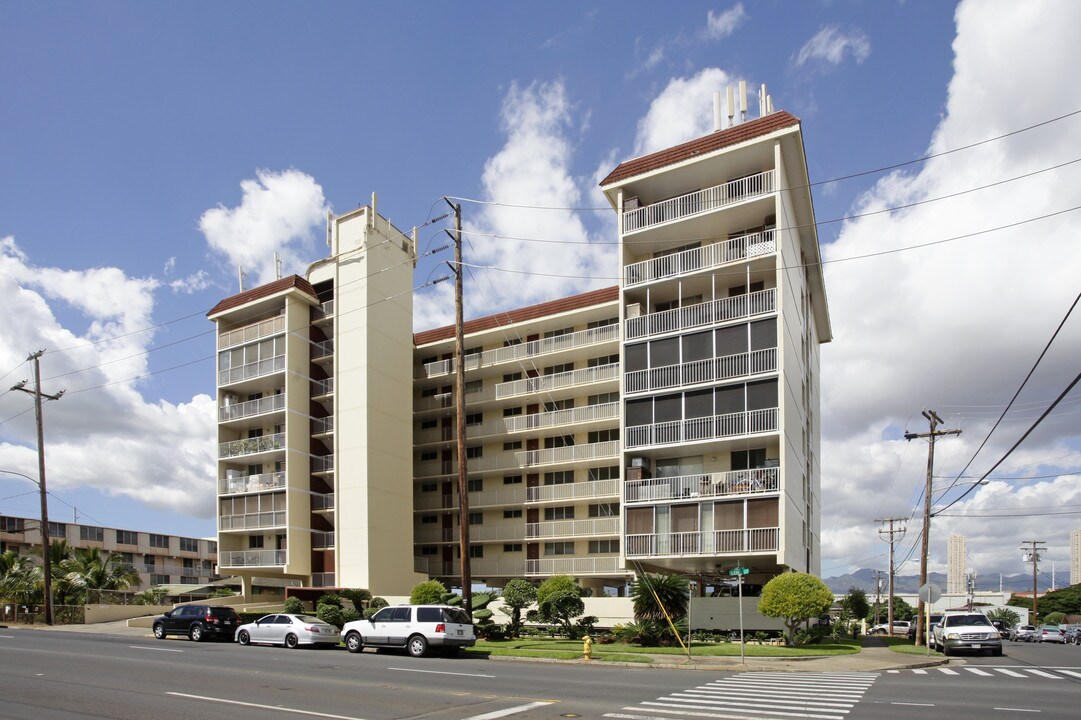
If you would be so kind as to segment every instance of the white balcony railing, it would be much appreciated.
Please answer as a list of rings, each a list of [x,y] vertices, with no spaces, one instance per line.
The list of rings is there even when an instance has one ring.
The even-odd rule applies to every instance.
[[[603,459],[615,457],[620,453],[619,441],[606,441],[596,443],[539,450],[520,451],[515,453],[517,465],[522,468],[527,467],[574,462],[582,460]]]
[[[254,341],[273,335],[283,333],[285,329],[285,319],[283,314],[272,318],[255,323],[223,333],[219,336],[218,345],[219,350]]]
[[[311,459],[311,472],[316,473],[333,471],[335,467],[335,455],[327,455],[325,456],[313,456]]]
[[[314,321],[319,321],[332,318],[334,314],[335,304],[333,299],[322,303],[313,309],[312,313]]]
[[[335,509],[335,493],[326,493],[324,494],[316,493],[311,495],[311,511],[329,511]]]
[[[531,487],[527,488],[526,502],[533,503],[568,501],[619,496],[618,479],[585,482],[569,483]]]
[[[625,503],[650,502],[677,499],[719,497],[737,495],[776,493],[779,489],[779,467],[754,469],[637,480],[628,480],[624,487],[624,499]]]
[[[249,550],[247,551],[224,551],[219,554],[219,566],[224,567],[247,567],[260,566],[265,567],[284,566],[286,562],[286,550]]]
[[[776,308],[776,288],[769,288],[760,291],[719,299],[643,315],[626,319],[626,340],[632,340],[719,324],[775,312]]]
[[[663,256],[637,262],[624,266],[624,286],[630,288],[657,280],[674,278],[714,269],[722,265],[776,252],[775,230],[767,230]]]
[[[775,171],[771,170],[738,179],[719,185],[648,205],[623,213],[623,232],[628,233],[671,221],[678,220],[719,209],[729,205],[762,196],[775,191]]]
[[[773,408],[755,410],[630,427],[626,429],[626,448],[634,448],[649,445],[666,445],[710,440],[742,435],[776,432],[778,428],[778,408]]]
[[[328,434],[334,431],[334,416],[327,416],[329,417],[317,418],[312,418],[311,423],[311,434]]]
[[[311,354],[311,360],[317,360],[333,356],[334,352],[334,340],[325,340],[311,343],[312,347]]]
[[[640,557],[686,555],[713,555],[739,553],[774,552],[778,550],[779,527],[722,530],[707,532],[688,532],[626,535],[626,557]]]
[[[518,432],[571,425],[577,425],[591,422],[619,418],[619,403],[612,402],[577,408],[503,418],[505,432]]]
[[[776,348],[769,348],[760,350],[648,369],[629,372],[625,374],[624,388],[626,393],[646,392],[664,389],[726,380],[738,377],[773,372],[777,371],[777,357]]]
[[[279,355],[267,359],[224,370],[218,372],[218,385],[223,386],[283,371],[285,367],[285,355]]]
[[[218,482],[219,494],[235,494],[253,492],[260,492],[286,487],[286,477],[284,471],[235,477],[220,478]]]
[[[520,505],[525,501],[526,493],[524,488],[519,487],[515,489],[497,490],[491,490],[480,492],[469,492],[468,497],[469,507],[475,509],[486,507],[495,507]],[[414,493],[414,510],[454,509],[459,507],[457,493]]]
[[[311,381],[311,393],[312,397],[318,397],[326,395],[332,395],[334,392],[334,378],[326,378],[328,379],[314,380]]]
[[[274,395],[240,403],[225,405],[219,408],[218,418],[219,422],[224,422],[283,410],[285,406],[285,396],[283,392]]]
[[[526,536],[524,524],[501,523],[490,525],[471,525],[469,529],[470,542],[510,542],[524,540]],[[458,542],[460,538],[459,527],[447,528],[422,528],[415,531],[415,542],[420,543]]]
[[[532,395],[537,393],[585,385],[618,379],[619,363],[613,363],[604,365],[548,375],[542,375],[504,383],[496,384],[496,399],[503,399],[515,397],[521,395]]]
[[[524,574],[525,560],[492,559],[480,558],[470,559],[470,573],[472,578],[499,577],[520,577]],[[429,564],[429,571],[437,569],[442,577],[460,577],[461,569],[460,561],[444,562],[438,562],[433,559]]]
[[[608,325],[544,339],[530,341],[493,349],[466,356],[464,362],[467,371],[506,362],[516,362],[527,358],[618,341],[618,326]],[[421,376],[429,378],[450,374],[454,369],[453,360],[449,359],[424,364],[421,369]]]
[[[270,512],[251,513],[219,516],[219,530],[223,531],[278,527],[286,526],[286,511],[274,511]]]
[[[592,536],[606,536],[615,535],[620,532],[619,517],[610,517],[581,520],[570,520],[527,523],[525,527],[526,537],[531,539],[538,538],[581,537]]]
[[[285,448],[285,438],[283,432],[274,434],[219,443],[219,459],[248,455],[277,450]]]
[[[311,546],[314,549],[335,548],[335,532],[331,531],[312,531]]]
[[[619,565],[619,558],[615,556],[599,556],[595,557],[580,557],[533,559],[526,560],[525,576],[544,576],[564,574],[576,576],[585,575],[609,575],[623,572]]]

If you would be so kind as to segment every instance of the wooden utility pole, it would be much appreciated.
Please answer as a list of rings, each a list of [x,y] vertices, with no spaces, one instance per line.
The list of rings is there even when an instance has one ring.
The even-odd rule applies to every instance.
[[[1025,540],[1022,549],[1025,561],[1032,563],[1033,590],[1033,613],[1028,624],[1037,625],[1038,623],[1037,578],[1038,578],[1038,563],[1041,558],[1041,552],[1046,549],[1044,541],[1034,540]]]
[[[944,430],[938,430],[937,426],[944,423],[934,410],[921,412],[928,421],[930,429],[928,433],[905,433],[904,438],[909,441],[918,438],[927,438],[929,443],[926,479],[924,495],[923,528],[920,563],[920,577],[919,581],[921,589],[927,582],[927,571],[932,498],[932,484],[935,440],[937,436],[952,435],[959,435],[962,431],[958,429]],[[924,602],[921,598],[918,602],[917,615],[918,628],[923,628],[926,611]],[[917,632],[915,645],[920,646],[924,644],[924,638]]]
[[[468,486],[467,465],[465,437],[465,384],[463,282],[461,221],[461,205],[453,203],[444,198],[454,211],[455,225],[454,240],[455,304],[455,382],[454,393],[456,421],[458,489],[459,493],[460,559],[463,608],[471,614],[471,589]]]
[[[42,401],[43,397],[50,400],[59,400],[64,393],[64,389],[54,395],[46,394],[41,391],[39,358],[46,350],[40,350],[29,355],[27,359],[33,363],[34,377],[34,389],[30,390],[25,387],[27,381],[23,381],[12,387],[12,390],[18,390],[34,396],[35,406],[39,475],[40,508],[41,522],[45,621],[47,625],[52,625],[54,621],[52,597],[52,580],[46,481]]]
[[[889,529],[880,529],[878,534],[888,536],[889,550],[888,589],[888,612],[887,616],[888,630],[887,635],[892,636],[894,615],[894,607],[893,603],[894,591],[895,564],[894,559],[895,535],[899,534],[903,536],[906,529],[904,525],[906,520],[902,518],[876,518],[875,522],[889,523]],[[900,523],[899,527],[895,528],[895,523]]]

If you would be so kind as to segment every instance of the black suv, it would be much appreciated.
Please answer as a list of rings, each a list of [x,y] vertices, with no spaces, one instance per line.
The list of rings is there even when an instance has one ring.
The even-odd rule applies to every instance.
[[[197,642],[211,638],[232,641],[237,628],[240,623],[240,617],[233,608],[212,606],[197,604],[190,604],[174,608],[155,620],[153,624],[154,636],[161,640],[170,635],[184,635]]]

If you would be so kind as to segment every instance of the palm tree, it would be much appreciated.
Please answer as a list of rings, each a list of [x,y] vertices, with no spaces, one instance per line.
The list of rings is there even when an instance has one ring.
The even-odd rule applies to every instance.
[[[34,565],[32,558],[18,555],[13,551],[9,550],[0,555],[0,598],[19,604],[29,604],[38,602],[41,597],[42,576],[40,568]]]
[[[666,622],[666,613],[673,621],[686,616],[689,605],[688,579],[681,575],[651,575],[645,572],[634,586],[632,592],[634,618],[638,621],[653,621]]]
[[[141,583],[138,571],[130,565],[123,562],[122,556],[115,552],[102,553],[101,548],[89,547],[78,551],[71,557],[61,562],[62,577],[72,590],[83,602],[90,603],[102,602],[102,591],[122,591]]]
[[[52,592],[55,603],[61,605],[76,604],[75,593],[63,575],[62,563],[72,557],[75,551],[64,539],[50,540],[49,547],[50,566],[52,581]]]
[[[358,613],[363,613],[373,597],[369,590],[361,588],[351,588],[338,591],[339,596],[351,602]]]

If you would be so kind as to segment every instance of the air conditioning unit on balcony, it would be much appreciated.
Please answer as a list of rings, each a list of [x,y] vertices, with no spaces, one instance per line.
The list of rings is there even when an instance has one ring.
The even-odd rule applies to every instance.
[[[633,318],[637,318],[641,316],[643,312],[643,306],[639,303],[630,303],[626,305],[625,314],[626,318],[630,319]]]
[[[226,407],[237,404],[239,400],[238,396],[234,394],[227,394],[229,393],[223,395],[223,406]]]
[[[630,467],[635,468],[650,469],[650,459],[647,457],[632,457],[630,460]]]
[[[641,206],[639,200],[637,196],[630,197],[624,198],[623,207],[625,211],[628,211],[637,209]]]

